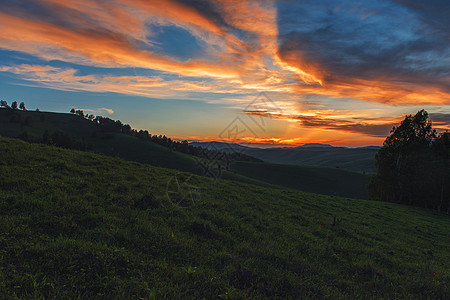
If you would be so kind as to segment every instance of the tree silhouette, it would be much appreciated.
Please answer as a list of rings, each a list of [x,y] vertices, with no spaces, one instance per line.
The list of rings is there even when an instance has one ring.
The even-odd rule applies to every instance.
[[[18,105],[17,101],[13,101],[15,102],[12,102],[11,107],[13,109],[18,109]]]
[[[23,102],[21,102],[19,106],[20,109],[24,111],[26,111],[27,110],[25,106],[25,103]]]
[[[413,115],[407,115],[400,125],[393,128],[390,135],[386,139],[382,147],[376,155],[377,174],[371,180],[369,187],[369,192],[374,199],[433,208],[440,210],[444,205],[444,193],[447,192],[444,187],[449,182],[445,175],[448,174],[448,152],[450,148],[450,143],[447,142],[448,134],[437,134],[428,118],[428,114],[424,109]]]
[[[76,110],[75,113],[76,114],[83,118],[85,117],[83,110]]]
[[[8,101],[2,100],[0,102],[0,107],[9,108],[10,108],[7,102]]]

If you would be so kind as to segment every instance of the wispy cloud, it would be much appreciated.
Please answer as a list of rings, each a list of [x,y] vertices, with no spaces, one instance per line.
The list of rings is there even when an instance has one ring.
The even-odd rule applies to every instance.
[[[109,74],[81,75],[79,71],[73,68],[62,68],[45,65],[32,65],[23,64],[12,66],[0,66],[0,72],[5,72],[19,75],[21,79],[27,81],[22,85],[37,86],[43,86],[54,89],[69,91],[110,92],[123,94],[172,99],[180,98],[196,100],[208,100],[201,97],[201,93],[223,94],[236,93],[234,94],[246,93],[240,87],[238,83],[226,80],[212,81],[214,82],[202,81],[166,80],[157,76],[117,76]],[[194,97],[193,92],[200,93],[200,96]]]
[[[383,118],[366,118],[363,120],[359,118],[345,116],[345,114],[341,114],[339,119],[336,112],[333,117],[333,115],[318,111],[313,111],[305,112],[293,115],[285,114],[273,113],[269,111],[245,111],[244,113],[248,115],[262,117],[294,121],[301,127],[339,131],[353,133],[357,133],[375,137],[386,137],[392,128],[400,119],[395,120]]]
[[[88,113],[96,115],[102,115],[106,114],[108,115],[112,115],[114,114],[114,110],[109,108],[97,108],[95,109],[81,108],[78,107],[73,109],[77,110],[81,110],[85,113]]]

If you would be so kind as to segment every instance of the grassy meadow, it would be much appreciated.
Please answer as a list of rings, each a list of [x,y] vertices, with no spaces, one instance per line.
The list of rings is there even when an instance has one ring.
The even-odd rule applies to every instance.
[[[414,298],[445,299],[450,297],[450,220],[448,216],[424,209],[381,202],[327,196],[280,188],[276,189],[227,180],[217,180],[98,154],[27,143],[16,139],[0,138],[0,296],[5,299],[74,298],[134,298],[138,299],[185,298],[237,299],[250,298],[321,298],[326,299],[353,298]]]

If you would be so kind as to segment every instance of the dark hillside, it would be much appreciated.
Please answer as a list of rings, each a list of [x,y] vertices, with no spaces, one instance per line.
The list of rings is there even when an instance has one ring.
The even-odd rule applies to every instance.
[[[446,299],[449,295],[450,269],[448,254],[450,244],[450,218],[428,210],[388,203],[324,196],[290,190],[273,189],[224,180],[217,180],[90,153],[0,138],[0,294],[4,299],[71,298],[255,298],[392,298]]]
[[[332,168],[338,168],[354,172],[363,173],[376,173],[375,162],[375,155],[380,147],[365,147],[357,148],[335,147],[330,145],[316,144],[309,144],[297,147],[271,148],[264,149],[252,147],[243,146],[239,144],[214,142],[192,142],[191,144],[198,147],[203,147],[209,149],[219,149],[225,151],[233,151],[243,153],[270,163]]]
[[[65,133],[73,140],[84,144],[87,150],[138,162],[164,167],[197,173],[200,172],[193,157],[182,153],[176,152],[155,143],[145,141],[125,134],[109,132],[104,132],[91,121],[74,114],[69,114],[46,112],[42,112],[22,111],[6,109],[0,109],[0,135],[8,137],[19,137],[26,131],[29,141],[41,142],[46,130],[50,135],[60,131]],[[31,120],[28,124],[24,123],[27,119]]]
[[[339,196],[363,199],[368,199],[368,195],[366,187],[369,181],[369,177],[362,174],[338,169],[276,164],[246,162],[233,162],[231,170],[241,175],[261,181],[289,188],[310,192],[328,195]]]

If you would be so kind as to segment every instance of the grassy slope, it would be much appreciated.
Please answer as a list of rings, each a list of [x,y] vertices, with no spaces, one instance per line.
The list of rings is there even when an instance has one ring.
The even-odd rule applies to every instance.
[[[369,177],[365,175],[338,169],[300,166],[248,162],[236,162],[232,164],[231,170],[236,172],[244,176],[272,184],[309,192],[363,199],[368,199],[366,187],[368,183]]]
[[[258,158],[270,163],[300,165],[307,166],[328,167],[335,168],[337,165],[339,168],[355,172],[374,173],[376,172],[375,163],[375,155],[378,150],[368,149],[346,149],[338,148],[326,150],[309,149],[259,149],[245,150],[244,153]]]
[[[0,295],[5,298],[36,298],[40,296],[61,298],[88,297],[122,298],[141,297],[222,297],[282,298],[303,296],[317,298],[396,298],[449,298],[450,264],[448,251],[450,244],[450,218],[426,210],[386,203],[331,197],[288,190],[277,190],[223,180],[217,181],[174,171],[84,152],[56,148],[0,138]],[[337,215],[340,222],[333,227],[333,215]],[[175,175],[181,188],[175,192]]]

